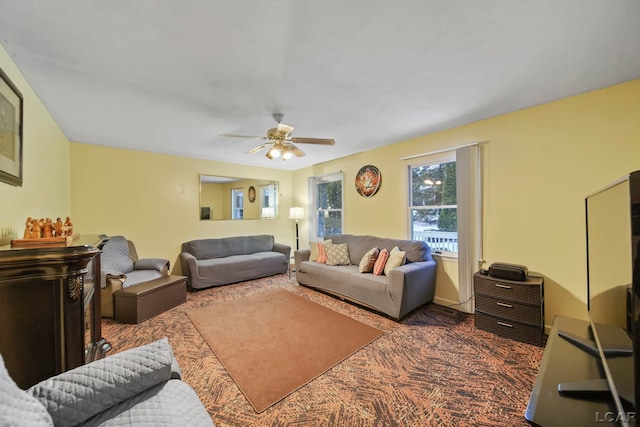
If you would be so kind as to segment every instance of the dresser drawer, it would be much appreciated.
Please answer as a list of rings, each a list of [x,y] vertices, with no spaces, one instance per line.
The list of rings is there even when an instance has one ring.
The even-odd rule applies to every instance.
[[[535,305],[540,305],[542,302],[542,278],[530,279],[524,282],[518,282],[492,278],[491,276],[487,276],[476,273],[474,276],[474,289],[475,293],[493,297],[499,299]]]
[[[540,326],[534,326],[512,321],[478,312],[475,312],[475,324],[476,328],[490,332],[500,336],[538,346],[542,346],[544,334],[544,328]]]
[[[543,317],[543,305],[530,305],[498,299],[484,295],[477,294],[475,298],[475,306],[477,310],[487,314],[507,319],[525,323],[537,326],[541,326]]]

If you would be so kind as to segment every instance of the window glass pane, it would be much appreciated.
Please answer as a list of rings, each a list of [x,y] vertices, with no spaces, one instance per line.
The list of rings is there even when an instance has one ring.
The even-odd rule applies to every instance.
[[[431,165],[419,166],[411,168],[411,206],[427,206],[456,205],[456,162],[448,162]]]
[[[319,210],[317,215],[318,229],[318,237],[322,237],[326,235],[333,234],[338,234],[342,233],[342,211],[335,211]]]
[[[457,222],[456,171],[456,161],[410,167],[410,208],[411,238],[427,242],[434,252],[451,252],[456,253],[458,249]]]
[[[342,209],[342,180],[337,181],[323,182],[317,184],[317,200],[319,209]]]
[[[242,189],[231,189],[232,201],[232,219],[243,219],[243,195],[244,193]]]
[[[438,252],[458,252],[457,219],[457,208],[441,208],[439,209],[411,209],[412,221],[412,239],[427,242],[433,251]]]

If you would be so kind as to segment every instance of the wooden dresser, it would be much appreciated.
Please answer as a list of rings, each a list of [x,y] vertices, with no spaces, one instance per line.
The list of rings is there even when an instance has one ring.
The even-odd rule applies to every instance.
[[[475,324],[477,328],[491,332],[498,335],[539,346],[543,345],[544,329],[544,290],[542,277],[528,277],[526,281],[515,281],[497,278],[487,275],[476,273],[474,277],[475,307]]]
[[[100,285],[100,246],[107,238],[102,235],[81,236],[69,243],[53,244],[20,248],[0,247],[0,352],[9,373],[20,388],[26,388],[46,378],[81,365],[93,357],[91,346],[101,340]]]

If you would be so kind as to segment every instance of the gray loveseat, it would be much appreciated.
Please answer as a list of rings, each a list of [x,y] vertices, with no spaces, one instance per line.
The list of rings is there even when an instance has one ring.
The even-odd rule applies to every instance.
[[[25,391],[19,388],[10,377],[0,356],[0,426],[134,426],[138,427],[173,426],[214,426],[212,420],[193,389],[180,379],[180,371],[168,340],[164,338],[153,343],[109,356],[52,377],[37,384]]]
[[[274,235],[255,235],[253,236],[243,236],[194,240],[183,243],[180,258],[182,270],[187,277],[188,286],[192,289],[198,289],[229,284],[288,272],[291,249],[289,246],[275,242]]]
[[[299,284],[317,289],[357,303],[383,313],[394,319],[399,320],[414,309],[433,300],[435,291],[436,264],[431,255],[431,249],[425,242],[409,240],[400,240],[367,236],[342,234],[325,236],[325,240],[331,240],[333,244],[347,244],[350,265],[329,265],[309,260],[310,250],[299,250],[295,252],[296,277]],[[392,250],[396,246],[407,254],[405,264],[389,270],[389,275],[375,275],[371,273],[360,273],[359,266],[362,257],[373,248]]]

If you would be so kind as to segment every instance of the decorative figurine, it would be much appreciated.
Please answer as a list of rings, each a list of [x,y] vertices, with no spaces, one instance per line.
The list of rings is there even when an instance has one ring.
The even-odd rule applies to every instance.
[[[53,226],[52,219],[50,218],[46,218],[44,225],[43,237],[46,238],[52,238],[53,236]]]
[[[67,236],[72,236],[73,234],[73,224],[70,218],[70,216],[68,216],[67,215],[66,220],[64,223],[64,234]]]
[[[31,217],[27,217],[25,225],[24,237],[22,238],[27,239],[33,238],[32,237],[33,227],[32,223],[32,219]]]
[[[60,217],[58,217],[55,224],[54,223],[54,228],[55,236],[58,237],[62,237],[63,235],[63,223]]]
[[[40,238],[41,236],[42,227],[41,227],[40,223],[37,219],[33,219],[32,222],[32,231],[31,238]]]

